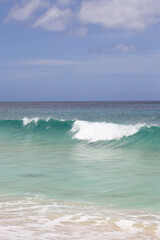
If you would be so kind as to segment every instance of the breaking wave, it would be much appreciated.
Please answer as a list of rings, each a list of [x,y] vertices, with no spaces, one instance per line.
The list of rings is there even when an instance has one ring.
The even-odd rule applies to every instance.
[[[160,126],[148,125],[143,123],[133,124],[118,124],[110,122],[111,123],[103,122],[91,122],[79,120],[58,120],[51,118],[37,118],[39,117],[32,118],[28,118],[26,117],[21,120],[10,120],[12,119],[4,120],[0,120],[0,135],[7,132],[11,135],[16,133],[21,135],[30,134],[34,135],[35,134],[44,134],[54,138],[59,135],[62,137],[69,137],[73,139],[84,141],[84,140],[89,142],[106,141],[119,140],[125,138],[125,139],[132,136],[136,136],[141,135],[138,137],[146,137],[144,138],[150,137],[151,134],[159,138],[160,140]]]
[[[141,128],[145,126],[144,124],[128,125],[121,125],[112,123],[100,122],[93,122],[79,121],[75,121],[75,123],[74,123],[71,131],[74,133],[75,133],[74,138],[76,138],[80,140],[87,140],[91,142],[94,142],[102,140],[108,140],[106,141],[114,140],[118,140],[124,137],[127,137],[137,133]]]

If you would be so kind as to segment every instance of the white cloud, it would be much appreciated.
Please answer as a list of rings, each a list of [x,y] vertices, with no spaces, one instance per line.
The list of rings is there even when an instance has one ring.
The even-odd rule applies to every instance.
[[[87,1],[83,1],[81,7],[79,14],[79,18],[81,22],[88,24],[97,24],[101,25],[106,28],[111,29],[124,29],[139,30],[143,30],[149,26],[158,22],[160,22],[160,0],[89,0]]]
[[[60,9],[55,6],[51,7],[46,13],[37,20],[33,26],[36,27],[41,27],[47,30],[52,31],[64,31],[70,20],[72,16],[72,11],[69,9]]]
[[[134,51],[138,50],[137,46],[132,43],[127,44],[123,43],[120,43],[113,45],[114,44],[110,45],[106,46],[108,47],[97,46],[89,48],[88,51],[89,54],[95,54],[99,55],[103,54],[110,53],[110,50],[113,54],[113,51],[122,52],[126,53],[129,52],[136,52]]]
[[[160,53],[148,53],[144,54],[139,54],[135,53],[131,55],[127,53],[128,54],[120,54],[104,56],[99,56],[93,57],[95,56],[88,57],[82,61],[50,59],[28,59],[16,60],[0,61],[0,66],[4,66],[1,69],[2,72],[1,75],[2,78],[3,73],[9,74],[13,72],[13,76],[16,72],[22,71],[31,73],[32,72],[38,74],[37,69],[40,73],[40,75],[44,73],[47,74],[55,74],[60,75],[66,71],[68,75],[69,74],[79,76],[95,75],[108,74],[160,74],[159,61],[160,63]]]
[[[76,35],[80,37],[85,37],[87,33],[87,25],[90,24],[102,26],[106,29],[120,29],[139,30],[143,30],[150,26],[160,22],[160,0],[80,0],[76,2],[75,0],[20,0],[9,12],[6,21],[13,19],[17,21],[26,21],[30,20],[30,25],[36,28],[40,27],[46,30],[51,31],[57,31],[62,32],[62,31],[75,32],[75,36]]]
[[[160,74],[159,61],[160,63],[160,53],[149,53],[149,52],[145,54],[136,54],[138,53],[130,54],[128,53],[124,54],[120,54],[104,56],[105,55],[93,56],[89,57],[86,61],[79,64],[75,65],[72,71],[80,75],[93,75],[93,76],[97,74],[99,75],[104,74]]]
[[[118,51],[129,52],[127,51],[132,51],[136,50],[136,46],[133,44],[125,44],[121,43],[116,45],[115,44],[114,49]]]
[[[22,4],[17,4],[11,9],[10,10],[7,17],[6,21],[13,19],[19,21],[24,21],[31,17],[35,12],[36,11],[41,8],[47,8],[49,7],[49,3],[48,0],[32,0],[26,1],[28,0],[24,0],[20,3]]]

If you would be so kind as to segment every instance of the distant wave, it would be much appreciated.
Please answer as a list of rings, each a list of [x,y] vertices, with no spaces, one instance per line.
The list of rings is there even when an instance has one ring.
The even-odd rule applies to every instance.
[[[111,123],[103,122],[91,122],[79,120],[58,120],[51,118],[37,118],[39,117],[32,118],[28,118],[26,117],[21,120],[10,120],[12,119],[4,120],[0,120],[0,135],[7,132],[11,135],[15,133],[20,135],[31,134],[34,136],[34,134],[45,134],[52,138],[56,138],[56,136],[67,137],[67,136],[73,139],[81,140],[90,142],[105,141],[118,140],[132,136],[137,134],[142,133],[147,137],[146,135],[152,133],[152,135],[160,137],[160,126],[147,125],[143,123],[133,124],[118,124],[110,122]]]

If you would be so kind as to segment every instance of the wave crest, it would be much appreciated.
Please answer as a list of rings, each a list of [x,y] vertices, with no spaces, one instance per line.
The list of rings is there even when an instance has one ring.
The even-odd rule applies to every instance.
[[[36,123],[40,120],[39,119],[38,117],[33,118],[29,118],[25,117],[23,119],[23,125],[25,126],[32,122]]]
[[[86,140],[90,142],[94,142],[102,140],[104,141],[105,140],[109,141],[112,140],[118,140],[124,137],[127,137],[136,134],[142,127],[146,126],[145,124],[127,125],[121,125],[113,123],[99,122],[76,121],[75,121],[71,130],[74,134],[73,138],[80,140]]]
[[[144,123],[132,124],[118,124],[110,122],[109,123],[105,122],[92,122],[80,120],[61,120],[50,118],[40,118],[36,117],[30,118],[25,117],[23,120],[16,120],[10,119],[4,120],[0,120],[0,137],[2,138],[11,136],[15,135],[15,137],[20,136],[25,136],[31,134],[33,138],[38,135],[41,137],[45,135],[46,141],[49,137],[49,139],[54,139],[55,142],[59,136],[64,141],[67,139],[74,139],[86,141],[91,142],[104,141],[119,140],[125,137],[129,137],[136,134],[136,141],[134,138],[134,142],[141,141],[149,142],[153,143],[153,140],[159,143],[160,135],[160,126],[152,124],[148,125]]]

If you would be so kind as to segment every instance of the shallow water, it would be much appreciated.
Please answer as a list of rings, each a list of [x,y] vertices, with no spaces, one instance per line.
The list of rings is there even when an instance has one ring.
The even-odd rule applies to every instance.
[[[92,205],[87,205],[69,202],[55,201],[54,200],[37,197],[16,198],[14,197],[8,201],[8,197],[5,196],[0,198],[0,213],[1,217],[0,222],[0,233],[1,239],[20,239],[32,240],[37,239],[86,239],[113,239],[117,240],[122,239],[160,239],[160,215],[152,212],[121,210],[114,210],[111,208],[104,208]]]

